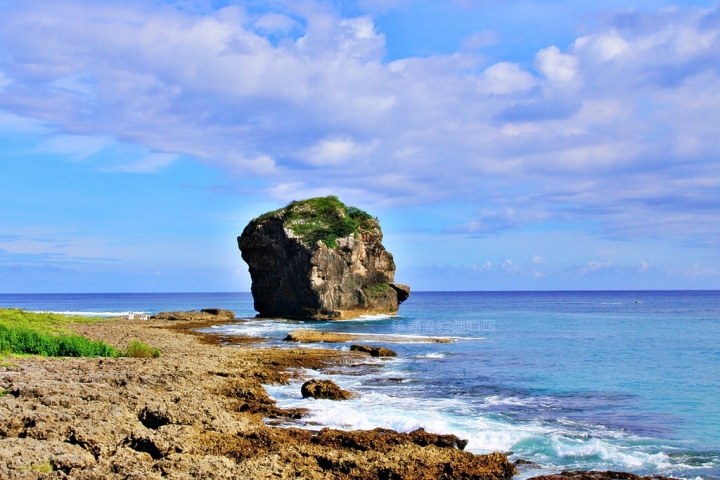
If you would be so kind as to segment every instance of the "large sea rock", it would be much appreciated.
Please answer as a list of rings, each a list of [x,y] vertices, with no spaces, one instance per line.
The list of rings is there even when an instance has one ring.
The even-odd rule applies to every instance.
[[[395,264],[392,256],[382,245],[382,232],[378,221],[362,210],[346,206],[335,197],[320,197],[291,203],[286,207],[263,215],[251,221],[237,240],[242,256],[249,266],[255,308],[261,317],[279,317],[299,319],[343,319],[365,314],[395,314],[401,303],[410,296],[409,286],[394,283]]]

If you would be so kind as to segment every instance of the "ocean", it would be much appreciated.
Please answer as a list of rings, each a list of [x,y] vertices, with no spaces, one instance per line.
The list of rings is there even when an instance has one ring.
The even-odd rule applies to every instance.
[[[689,478],[720,479],[720,291],[610,291],[602,292],[414,292],[396,316],[370,316],[342,322],[304,322],[255,318],[250,293],[0,295],[0,306],[42,311],[112,314],[138,313],[218,307],[234,310],[243,321],[210,329],[216,332],[267,337],[269,346],[288,346],[281,341],[290,330],[305,328],[351,333],[404,335],[405,343],[371,342],[395,350],[399,356],[391,359],[370,359],[362,368],[340,368],[331,377],[338,385],[361,393],[357,399],[343,402],[301,399],[299,384],[266,387],[281,407],[309,407],[304,426],[361,429],[384,427],[406,432],[421,427],[433,433],[452,433],[469,440],[467,450],[477,453],[500,451],[543,465],[546,470],[524,470],[519,478],[563,470],[615,470]],[[453,337],[454,343],[420,343],[423,336]],[[323,348],[348,349],[346,344],[322,344]],[[311,377],[330,378],[317,372],[307,372]]]

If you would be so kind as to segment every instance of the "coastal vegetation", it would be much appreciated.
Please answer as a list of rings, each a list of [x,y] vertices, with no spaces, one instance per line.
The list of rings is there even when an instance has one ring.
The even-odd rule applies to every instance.
[[[321,240],[328,248],[335,248],[337,239],[342,238],[365,231],[377,226],[377,219],[358,207],[347,206],[336,196],[326,196],[291,202],[288,206],[265,214],[253,220],[254,223],[260,223],[281,213],[285,218],[285,226],[298,236],[305,245],[311,246]]]
[[[366,294],[373,296],[378,296],[382,295],[387,291],[391,289],[391,288],[387,282],[383,282],[372,286],[365,289]]]
[[[101,317],[90,317],[63,315],[44,312],[40,313],[30,312],[19,309],[0,309],[0,356],[11,355],[37,355],[53,357],[115,357],[124,356],[144,358],[157,358],[160,354],[158,349],[150,347],[139,341],[130,342],[125,352],[103,342],[93,340],[75,333],[67,327],[73,324],[88,324],[111,321]]]
[[[100,317],[91,317],[75,315],[65,315],[46,312],[30,312],[20,309],[12,309],[0,308],[0,325],[11,328],[21,328],[28,329],[43,333],[58,334],[73,334],[67,327],[73,324],[92,324],[107,321],[111,321],[111,319]]]
[[[115,357],[121,354],[117,349],[100,341],[94,341],[80,335],[55,335],[24,328],[0,325],[0,352],[6,352],[16,354],[27,354],[56,357]]]
[[[160,356],[160,350],[157,348],[151,347],[144,343],[138,340],[132,340],[128,345],[124,354],[129,357],[140,358],[156,358]]]

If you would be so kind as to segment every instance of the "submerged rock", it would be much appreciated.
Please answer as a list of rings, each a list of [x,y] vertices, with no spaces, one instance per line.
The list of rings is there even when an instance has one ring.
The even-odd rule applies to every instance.
[[[261,317],[280,317],[302,319],[341,319],[366,314],[395,314],[400,304],[410,296],[410,286],[394,283],[395,264],[392,256],[382,245],[382,233],[378,221],[362,210],[344,205],[337,197],[320,197],[291,203],[286,207],[263,215],[251,221],[237,240],[242,256],[249,266],[255,308]]]
[[[355,396],[351,392],[341,389],[340,387],[330,380],[319,380],[313,379],[304,383],[301,388],[301,393],[304,399],[310,397],[317,399],[342,400],[347,400],[352,398]]]
[[[338,343],[362,341],[370,341],[400,343],[406,343],[408,340],[406,336],[400,335],[375,335],[353,334],[321,331],[304,329],[297,329],[288,333],[284,340],[287,342],[310,343]],[[439,337],[423,337],[414,337],[413,342],[434,343],[453,343],[454,339]]]
[[[397,356],[397,353],[387,348],[353,344],[350,348],[351,351],[357,351],[367,353],[374,357],[393,357]]]

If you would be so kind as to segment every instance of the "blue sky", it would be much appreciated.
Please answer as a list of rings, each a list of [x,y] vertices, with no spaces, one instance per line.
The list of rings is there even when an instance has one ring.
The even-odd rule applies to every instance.
[[[234,240],[251,218],[296,199],[332,194],[381,218],[386,246],[396,257],[397,279],[419,290],[720,289],[720,8],[718,2],[582,1],[417,0],[297,1],[0,1],[0,292],[249,291],[249,277]]]

